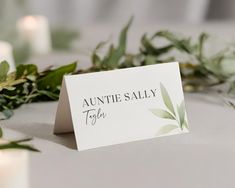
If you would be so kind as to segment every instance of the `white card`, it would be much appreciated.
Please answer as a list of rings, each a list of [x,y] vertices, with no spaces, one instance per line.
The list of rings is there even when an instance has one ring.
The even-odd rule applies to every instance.
[[[56,116],[54,132],[59,133],[73,132],[74,130],[78,150],[82,150],[140,140],[148,139],[156,137],[184,133],[188,132],[188,126],[184,103],[184,100],[178,63],[174,62],[139,67],[100,72],[76,75],[65,76],[63,82]]]

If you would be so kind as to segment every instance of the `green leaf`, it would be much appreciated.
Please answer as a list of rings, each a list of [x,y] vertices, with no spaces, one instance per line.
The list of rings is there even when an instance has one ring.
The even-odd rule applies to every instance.
[[[5,117],[6,118],[0,119],[1,120],[3,120],[8,119],[13,116],[13,111],[9,109],[4,109],[2,112]]]
[[[60,67],[59,68],[54,70],[50,72],[45,76],[37,81],[38,89],[41,90],[46,90],[51,89],[49,90],[54,91],[58,88],[57,87],[61,85],[63,78],[64,75],[74,72],[76,68],[77,63],[76,62],[74,63]]]
[[[156,50],[156,49],[153,45],[149,39],[148,39],[146,34],[144,34],[141,39],[142,49],[141,50],[149,54],[155,54]]]
[[[181,130],[183,127],[183,125],[185,117],[185,105],[183,100],[180,105],[181,106],[177,106],[180,123]]]
[[[160,128],[160,129],[157,134],[159,135],[166,134],[167,134],[174,130],[178,128],[178,126],[177,125],[169,124],[167,125],[166,125]]]
[[[160,109],[150,109],[151,112],[158,117],[163,118],[170,119],[174,120],[176,118],[168,112],[164,110]]]
[[[23,79],[16,79],[15,72],[8,74],[7,77],[5,81],[0,83],[0,91],[4,89],[9,90],[14,90],[16,86],[17,85],[25,82],[27,80]]]
[[[151,65],[156,63],[156,61],[155,56],[149,55],[147,55],[145,61],[145,65]]]
[[[142,45],[140,49],[142,52],[142,53],[155,56],[159,56],[166,53],[171,50],[174,46],[170,44],[171,45],[168,45],[161,47],[158,48],[154,46],[151,42],[156,37],[155,34],[152,38],[148,39],[146,34],[144,34],[141,39],[141,43]]]
[[[203,33],[200,34],[199,37],[198,52],[199,58],[202,59],[203,55],[203,47],[206,40],[208,39],[209,35],[208,34],[203,32]]]
[[[164,38],[170,42],[173,46],[179,50],[187,53],[191,53],[193,49],[192,50],[192,46],[190,42],[192,40],[189,38],[185,39],[181,39],[179,38],[174,34],[168,31],[160,31],[156,33],[153,37],[160,37]]]
[[[8,65],[7,61],[2,61],[0,64],[0,82],[2,82],[6,80],[9,69],[9,63]]]
[[[188,129],[188,125],[186,117],[185,117],[184,121],[182,125],[182,128],[184,128]]]
[[[119,65],[119,68],[122,68],[135,67],[134,60],[135,62],[135,56],[134,56],[131,54],[126,54],[125,57],[124,61]]]
[[[219,55],[217,56],[216,56],[211,59],[204,62],[203,66],[210,72],[211,72],[217,76],[220,77],[222,76],[222,72],[223,68],[222,65],[222,61],[224,58],[224,56],[223,55]]]
[[[166,89],[163,85],[164,84],[160,83],[160,87],[162,96],[164,103],[168,109],[169,109],[171,113],[175,115],[175,113],[174,108],[169,95]]]
[[[16,75],[16,79],[28,77],[26,76],[30,75],[36,75],[38,74],[38,70],[36,65],[32,64],[29,64],[23,65],[22,64],[17,66]]]
[[[100,57],[97,52],[107,44],[109,40],[105,41],[103,41],[98,43],[93,52],[91,56],[91,60],[94,66],[98,68],[99,68],[101,67],[103,62],[102,61]]]
[[[21,149],[35,152],[39,152],[39,150],[30,145],[26,144],[23,144],[23,142],[27,142],[33,139],[21,139],[23,140],[12,141],[2,144],[0,144],[0,150],[9,149]]]
[[[109,40],[105,41],[103,41],[98,43],[95,48],[95,52],[96,51],[102,48],[107,44]]]
[[[99,56],[95,53],[93,53],[92,58],[92,62],[95,67],[100,67],[102,64],[102,62]]]
[[[117,48],[113,49],[113,47],[110,47],[110,49],[108,55],[103,61],[104,64],[108,67],[113,68],[117,68],[119,61],[124,54],[125,54],[126,48],[127,33],[130,26],[133,20],[133,17],[131,17],[127,24],[122,30],[119,37],[119,42]]]
[[[38,93],[42,95],[46,96],[52,99],[53,100],[57,100],[59,97],[59,95],[49,91],[43,90],[39,90]]]

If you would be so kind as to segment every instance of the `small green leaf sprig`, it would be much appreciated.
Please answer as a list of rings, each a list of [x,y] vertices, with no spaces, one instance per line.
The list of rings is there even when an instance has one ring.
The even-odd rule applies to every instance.
[[[66,74],[70,74],[74,72],[76,68],[76,62],[68,65],[62,66],[56,69],[49,69],[39,72],[37,66],[32,64],[18,65],[15,72],[8,74],[9,68],[8,62],[4,61],[0,63],[0,114],[2,114],[0,120],[9,119],[13,114],[12,110],[17,108],[23,104],[28,103],[42,101],[49,101],[58,100],[59,96],[60,89],[63,77]]]
[[[22,140],[9,141],[3,142],[5,143],[0,143],[0,150],[18,149],[26,150],[34,152],[40,152],[40,151],[31,145],[29,144],[25,144],[25,142],[28,142],[32,140],[33,139],[20,139]]]
[[[6,61],[0,62],[0,112],[2,115],[0,120],[9,119],[13,114],[13,109],[17,108],[23,104],[28,103],[40,101],[44,101],[57,100],[59,96],[60,89],[63,77],[66,74],[70,74],[74,72],[76,68],[76,63],[69,64],[58,68],[53,70],[49,69],[39,72],[36,65],[30,64],[21,65],[17,66],[16,72],[8,74],[9,70],[9,65]],[[9,149],[23,149],[31,151],[39,151],[31,145],[25,143],[32,139],[20,139],[22,140],[10,141],[4,141],[4,143],[0,143],[0,150]],[[4,138],[3,137],[3,131],[0,125],[0,139]]]
[[[163,84],[160,83],[160,88],[163,101],[165,105],[166,109],[150,109],[151,112],[156,116],[160,118],[168,119],[173,121],[173,123],[162,126],[158,132],[158,135],[166,134],[169,133],[175,129],[176,129],[180,128],[182,132],[185,128],[187,131],[188,127],[187,119],[186,115],[184,101],[181,102],[179,106],[178,104],[176,110],[173,105],[172,101],[169,95],[169,94]]]

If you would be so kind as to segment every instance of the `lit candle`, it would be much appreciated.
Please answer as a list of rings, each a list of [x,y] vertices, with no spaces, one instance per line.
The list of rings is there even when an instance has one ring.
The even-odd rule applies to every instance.
[[[0,188],[29,188],[28,173],[28,152],[24,150],[21,150],[10,149],[6,150],[0,150]]]
[[[19,34],[23,41],[29,44],[32,53],[38,55],[48,54],[51,50],[51,39],[50,35],[49,24],[47,18],[43,16],[28,16],[21,18],[18,22],[17,26]]]
[[[0,41],[0,62],[5,60],[6,61],[9,63],[9,73],[12,72],[14,72],[16,70],[13,56],[13,51],[12,47],[8,42]]]

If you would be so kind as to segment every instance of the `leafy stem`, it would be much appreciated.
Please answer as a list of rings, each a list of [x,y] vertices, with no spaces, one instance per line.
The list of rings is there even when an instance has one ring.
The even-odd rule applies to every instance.
[[[76,62],[71,64],[66,65],[53,70],[49,69],[39,73],[36,66],[32,64],[21,65],[17,66],[16,72],[8,74],[9,68],[8,62],[4,61],[0,63],[0,111],[4,117],[0,117],[0,121],[6,119],[10,118],[13,114],[12,110],[17,108],[23,104],[32,102],[53,100],[57,100],[59,97],[60,88],[62,81],[64,75],[73,73],[76,68]],[[39,151],[31,145],[25,143],[32,139],[21,139],[23,140],[10,141],[8,142],[0,143],[0,150],[7,149],[23,149],[31,151]],[[3,132],[0,126],[0,138],[4,137],[3,136]]]
[[[1,144],[0,145],[0,150],[11,149],[22,149],[31,151],[35,152],[39,152],[39,150],[30,145],[24,143],[30,141],[33,139],[20,139],[22,140],[11,141]]]
[[[60,88],[64,74],[70,74],[74,72],[76,68],[76,62],[60,67],[56,69],[48,69],[44,71],[39,72],[36,66],[32,64],[21,65],[17,66],[16,72],[8,74],[9,68],[8,62],[4,61],[0,63],[0,112],[6,117],[1,119],[5,119],[9,118],[13,115],[12,111],[10,114],[10,111],[17,108],[23,104],[32,102],[43,101],[57,100],[59,97]]]

